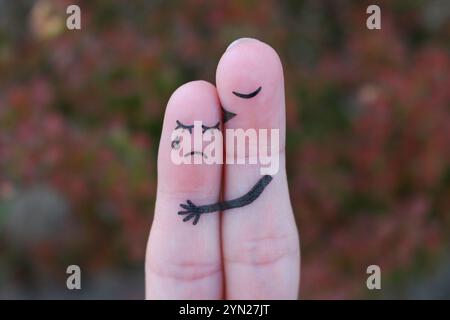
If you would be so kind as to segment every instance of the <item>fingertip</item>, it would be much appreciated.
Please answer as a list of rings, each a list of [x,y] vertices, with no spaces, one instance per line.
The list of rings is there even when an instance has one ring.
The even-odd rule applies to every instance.
[[[254,38],[248,37],[243,37],[235,40],[231,43],[229,45],[226,50],[226,51],[230,50],[234,47],[246,41],[260,41]]]
[[[213,126],[219,122],[221,118],[221,114],[220,103],[215,86],[205,81],[193,81],[185,84],[176,89],[169,99],[166,109],[160,142],[158,156],[158,189],[170,192],[191,192],[197,190],[201,190],[205,191],[206,187],[220,183],[220,164],[209,165],[202,163],[198,164],[193,162],[198,155],[187,156],[190,160],[190,164],[180,163],[174,163],[173,158],[174,154],[180,150],[174,150],[173,141],[173,135],[177,127],[180,123],[187,126],[193,125],[195,121],[201,121],[202,125]],[[188,152],[184,149],[179,157],[184,159]],[[184,132],[194,141],[193,132]],[[197,150],[194,144],[191,151],[203,151],[202,146]]]
[[[203,80],[197,80],[195,81],[187,82],[176,89],[172,94],[167,104],[165,115],[164,124],[170,124],[170,121],[178,118],[182,119],[191,120],[197,119],[207,121],[205,120],[214,119],[221,109],[215,108],[220,105],[218,100],[217,93],[215,86],[208,82]]]
[[[237,114],[233,120],[227,123],[227,127],[245,128],[252,127],[278,127],[282,129],[284,118],[284,85],[283,70],[280,58],[276,51],[269,45],[259,40],[251,38],[241,38],[231,44],[220,59],[216,72],[216,82],[218,94],[222,105],[227,111]]]

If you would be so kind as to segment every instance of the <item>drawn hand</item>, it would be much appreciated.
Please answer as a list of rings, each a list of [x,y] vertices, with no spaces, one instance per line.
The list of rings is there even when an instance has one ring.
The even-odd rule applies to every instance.
[[[194,226],[198,223],[200,216],[202,213],[199,207],[198,207],[189,200],[187,200],[187,204],[180,204],[181,207],[187,211],[180,211],[179,210],[178,215],[186,215],[188,216],[184,217],[183,221],[186,222],[194,218],[193,223]]]

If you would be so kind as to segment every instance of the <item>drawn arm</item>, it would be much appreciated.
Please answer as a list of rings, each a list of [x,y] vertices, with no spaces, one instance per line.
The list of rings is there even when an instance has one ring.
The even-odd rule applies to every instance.
[[[186,201],[187,204],[179,204],[186,211],[179,211],[178,214],[187,216],[182,220],[185,222],[190,220],[194,217],[193,226],[197,224],[201,215],[206,213],[210,213],[214,212],[227,210],[229,209],[242,207],[247,205],[251,203],[259,197],[269,183],[272,181],[273,177],[269,175],[264,175],[246,194],[238,198],[226,201],[214,203],[209,205],[197,206],[189,200]]]

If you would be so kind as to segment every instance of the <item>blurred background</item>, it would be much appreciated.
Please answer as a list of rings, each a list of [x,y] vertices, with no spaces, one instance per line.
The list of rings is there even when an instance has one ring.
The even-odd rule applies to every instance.
[[[134,1],[0,0],[0,298],[144,298],[144,248],[152,220],[156,183],[156,156],[165,105],[172,92],[184,82],[201,79],[214,83],[216,64],[230,42],[242,36],[256,37],[272,45],[279,53],[284,65],[287,103],[287,163],[291,197],[302,240],[302,298],[450,298],[450,57],[450,2],[445,0],[349,1],[213,1],[199,0],[177,1]],[[69,4],[79,4],[82,12],[82,31],[66,30],[66,9]],[[66,267],[71,264],[80,265],[82,272],[82,291],[66,290]],[[380,265],[382,273],[382,290],[369,291],[366,287],[366,267],[372,264]],[[377,3],[381,8],[382,31],[371,31],[366,28],[366,7]]]

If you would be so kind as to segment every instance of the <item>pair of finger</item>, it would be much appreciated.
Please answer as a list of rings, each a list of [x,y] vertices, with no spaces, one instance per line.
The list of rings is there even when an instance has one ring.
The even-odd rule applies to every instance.
[[[158,184],[154,218],[147,247],[146,266],[146,297],[160,299],[291,299],[297,297],[299,282],[299,249],[298,236],[290,202],[285,169],[285,111],[283,71],[278,55],[269,45],[254,39],[240,39],[229,46],[220,61],[216,73],[216,87],[204,81],[190,82],[177,89],[170,98],[166,109],[158,156]],[[172,133],[178,123],[191,125],[197,120],[208,126],[213,126],[224,117],[222,107],[234,116],[228,121],[220,123],[220,129],[279,129],[279,150],[270,150],[272,154],[278,152],[279,168],[270,183],[258,198],[249,205],[221,212],[202,215],[196,226],[176,214],[181,210],[180,205],[188,200],[196,205],[216,203],[222,199],[235,199],[247,193],[261,177],[261,164],[221,164],[176,165],[171,161]],[[224,159],[237,158],[235,150],[225,150]]]

